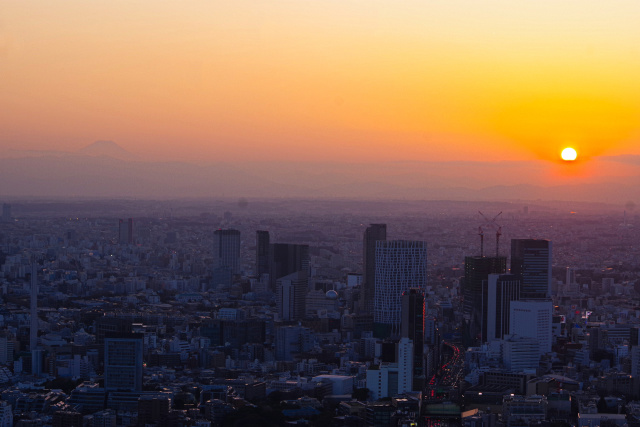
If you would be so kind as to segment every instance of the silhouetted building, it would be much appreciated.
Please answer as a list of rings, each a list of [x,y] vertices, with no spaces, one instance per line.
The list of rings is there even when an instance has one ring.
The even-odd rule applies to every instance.
[[[360,306],[363,313],[368,314],[372,314],[373,310],[375,291],[376,261],[376,243],[379,241],[386,241],[386,224],[372,224],[365,230],[363,242],[363,276],[360,299]]]
[[[551,285],[552,263],[552,244],[550,240],[534,239],[512,239],[511,244],[511,273],[519,278],[522,284],[521,295],[522,299],[545,299],[551,296],[550,289]]]
[[[119,221],[119,244],[132,244],[134,239],[133,238],[133,218],[128,218],[127,220],[121,219]]]
[[[493,257],[471,256],[465,258],[464,276],[462,284],[463,304],[463,313],[465,324],[467,339],[473,342],[481,338],[482,332],[482,313],[487,311],[487,300],[483,300],[482,295],[483,283],[487,281],[489,274],[504,274],[506,271],[506,266],[507,262],[506,257]]]
[[[427,243],[422,241],[411,241],[397,240],[395,241],[378,241],[376,245],[376,261],[374,311],[374,332],[379,336],[390,335],[396,337],[400,336],[401,313],[402,309],[401,298],[404,291],[415,288],[422,292],[426,289],[427,277]]]
[[[30,341],[31,363],[31,373],[35,376],[40,376],[42,373],[42,350],[38,348],[38,329],[39,325],[38,314],[38,286],[37,273],[38,269],[35,261],[33,261],[31,265],[31,276],[30,299]]]
[[[489,274],[487,280],[483,282],[483,291],[482,296],[484,309],[482,315],[482,342],[492,341],[502,339],[510,333],[510,307],[512,301],[516,301],[520,299],[520,282],[514,275],[504,274]]]
[[[104,339],[104,388],[108,391],[122,390],[125,391],[142,391],[143,363],[143,334],[120,334],[118,335],[107,335]]]
[[[305,317],[305,300],[308,289],[308,280],[306,271],[297,271],[286,276],[279,278],[276,283],[277,307],[280,318],[285,321],[300,320]]]
[[[259,278],[263,274],[269,274],[269,261],[270,239],[270,235],[268,231],[258,230],[256,233],[256,258],[255,275]]]
[[[232,274],[240,274],[240,231],[233,229],[219,229],[214,232],[213,259],[214,257],[213,266],[214,270],[224,268],[230,269]]]
[[[289,275],[296,272],[301,271],[308,276],[309,270],[309,245],[276,243],[270,245],[270,271],[269,271],[272,290],[276,291],[276,283],[278,279]]]
[[[405,337],[413,342],[413,390],[418,391],[423,390],[425,374],[424,369],[424,321],[425,301],[424,294],[418,289],[412,288],[402,294],[402,308],[401,337]]]

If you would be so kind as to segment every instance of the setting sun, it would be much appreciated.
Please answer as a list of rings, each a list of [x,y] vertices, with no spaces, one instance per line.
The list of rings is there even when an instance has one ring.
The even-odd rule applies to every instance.
[[[572,161],[576,160],[577,156],[577,154],[576,150],[570,147],[567,147],[562,151],[561,156],[563,160],[568,161]]]

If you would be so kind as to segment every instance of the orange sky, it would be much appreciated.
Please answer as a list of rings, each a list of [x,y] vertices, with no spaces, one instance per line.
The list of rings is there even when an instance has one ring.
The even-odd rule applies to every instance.
[[[0,2],[0,149],[76,150],[98,139],[109,139],[148,160],[214,161],[219,160],[337,160],[360,161],[399,160],[556,160],[564,145],[574,145],[583,157],[640,153],[640,1],[498,1],[352,0],[186,1],[52,1]]]

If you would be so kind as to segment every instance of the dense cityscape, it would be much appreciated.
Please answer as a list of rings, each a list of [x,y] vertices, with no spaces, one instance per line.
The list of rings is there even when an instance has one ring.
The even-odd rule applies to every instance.
[[[378,426],[553,426],[640,425],[640,281],[638,216],[632,203],[622,207],[583,203],[377,202],[242,199],[231,201],[11,201],[3,204],[0,238],[0,281],[3,301],[0,316],[0,422],[2,426],[181,426],[288,425]]]

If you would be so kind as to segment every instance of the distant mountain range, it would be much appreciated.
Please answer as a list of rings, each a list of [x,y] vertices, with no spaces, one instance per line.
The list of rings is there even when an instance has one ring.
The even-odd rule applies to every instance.
[[[615,169],[622,165],[630,171],[626,177],[599,177],[597,183],[582,183],[570,185],[557,185],[549,178],[550,166],[543,162],[421,162],[333,163],[313,162],[305,163],[285,162],[217,163],[204,166],[181,162],[144,162],[112,141],[98,141],[76,152],[40,151],[15,151],[0,159],[0,196],[71,197],[126,197],[149,198],[220,197],[268,197],[373,199],[506,200],[565,200],[613,203],[640,202],[640,156],[613,157],[600,159],[601,170]]]
[[[131,161],[140,160],[139,157],[131,153],[112,141],[101,140],[93,143],[85,147],[78,151],[79,154],[91,156],[102,156],[122,160],[127,160]]]

